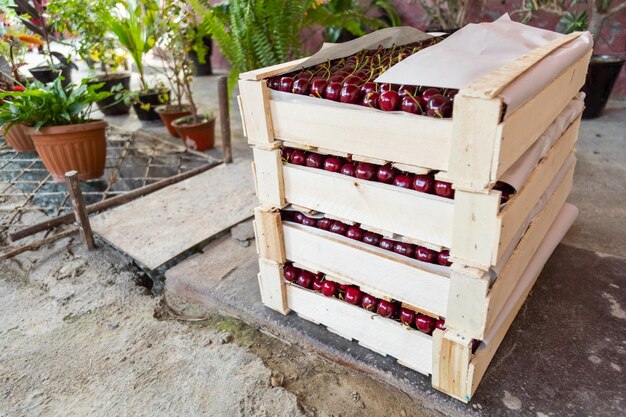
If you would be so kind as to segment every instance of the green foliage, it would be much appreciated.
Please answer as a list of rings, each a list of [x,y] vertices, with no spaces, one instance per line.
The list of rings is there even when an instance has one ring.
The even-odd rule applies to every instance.
[[[61,83],[61,76],[51,83],[45,84],[36,81],[31,84],[22,92],[8,92],[0,94],[1,103],[0,110],[0,123],[6,131],[16,124],[23,124],[38,129],[44,127],[85,123],[89,121],[93,104],[110,96],[110,92],[97,92],[102,84],[87,85],[85,81],[80,85],[71,84],[64,89]]]

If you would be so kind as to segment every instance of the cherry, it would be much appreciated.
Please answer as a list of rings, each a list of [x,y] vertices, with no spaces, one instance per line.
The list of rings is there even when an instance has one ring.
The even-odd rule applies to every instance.
[[[310,83],[308,79],[304,78],[302,78],[295,80],[293,84],[292,91],[295,94],[305,95],[309,93]]]
[[[349,76],[348,76],[344,79],[342,84],[345,86],[351,84],[357,86],[361,84],[363,80],[358,76],[356,75],[351,75]]]
[[[378,181],[389,184],[393,182],[395,177],[398,173],[390,164],[386,164],[388,165],[380,166],[377,171],[376,174]]]
[[[373,82],[370,81],[365,83],[361,86],[361,92],[364,94],[362,95],[366,95],[371,92],[376,92],[377,90],[377,84]]]
[[[356,167],[355,174],[356,178],[367,180],[371,180],[374,176],[376,172],[376,169],[374,165],[369,163],[363,162],[359,162]]]
[[[369,294],[365,293],[363,293],[362,297],[361,306],[368,311],[372,311],[370,312],[376,311],[379,301],[377,298]]]
[[[296,281],[296,280],[299,275],[301,271],[301,270],[293,266],[289,265],[288,265],[284,267],[284,277],[287,281],[291,282]]]
[[[429,316],[419,313],[415,317],[415,325],[417,329],[426,334],[431,334],[435,328],[436,320]]]
[[[339,172],[341,169],[343,163],[341,158],[333,156],[329,156],[324,160],[324,164],[323,166],[324,170],[332,172]]]
[[[424,113],[425,103],[421,97],[417,96],[405,95],[402,99],[401,107],[402,111],[409,113],[416,114],[420,115]]]
[[[450,255],[449,254],[449,250],[443,250],[438,254],[437,261],[440,265],[447,266],[451,266],[452,264],[449,259]]]
[[[382,236],[376,233],[372,232],[365,232],[363,238],[363,242],[374,246],[379,246]]]
[[[423,175],[419,174],[414,176],[412,187],[415,190],[420,192],[433,194],[434,190],[435,181],[432,175]]]
[[[293,148],[284,147],[281,149],[281,153],[282,159],[286,161],[288,163],[291,155],[294,150]]]
[[[341,169],[341,174],[350,176],[354,177],[356,172],[356,169],[354,164],[350,162],[344,164]]]
[[[445,93],[444,95],[452,101],[454,101],[454,97],[458,94],[459,90],[455,89],[448,89]]]
[[[425,102],[428,102],[433,96],[442,94],[441,93],[440,90],[436,88],[426,88],[422,93],[422,97]]]
[[[499,181],[498,180],[492,189],[501,191],[501,204],[505,203],[510,199],[511,195],[515,194],[515,189],[510,185],[506,183]]]
[[[354,73],[354,76],[358,77],[360,80],[359,84],[364,80],[368,79],[370,75],[369,73],[365,71],[365,67],[363,70],[357,71],[358,72]]]
[[[395,242],[394,246],[393,251],[401,255],[412,257],[414,255],[415,249],[414,245],[408,243],[402,242]]]
[[[328,297],[331,297],[336,295],[338,288],[336,283],[332,281],[326,280],[323,284],[321,290],[322,294]]]
[[[330,230],[331,224],[332,224],[332,220],[331,219],[323,218],[324,219],[319,219],[317,223],[317,227],[323,230]]]
[[[298,276],[296,282],[299,285],[305,288],[311,288],[312,285],[315,277],[311,272],[302,270]]]
[[[305,152],[302,151],[298,149],[294,149],[292,153],[291,152],[290,161],[291,163],[297,165],[305,165],[306,157]]]
[[[395,246],[396,242],[390,239],[384,238],[383,237],[380,241],[379,246],[380,247],[383,249],[390,251],[393,251]]]
[[[417,246],[415,253],[415,255],[416,259],[423,262],[432,263],[436,263],[438,254],[437,252],[426,248],[421,246]]]
[[[388,318],[392,318],[397,315],[397,306],[393,303],[389,301],[385,300],[380,300],[378,304],[377,311],[378,314],[383,317]]]
[[[431,97],[428,101],[426,107],[428,116],[442,118],[447,118],[451,117],[452,113],[452,104],[450,99],[442,95],[438,94]]]
[[[303,223],[305,217],[306,217],[303,213],[299,212],[296,212],[294,215],[294,221],[301,224]]]
[[[323,278],[318,278],[315,278],[312,285],[312,289],[316,292],[321,292],[324,281],[325,282]]]
[[[273,77],[268,80],[267,84],[269,88],[275,90],[279,90],[280,88],[280,77]]]
[[[279,90],[283,92],[292,92],[293,85],[295,81],[293,77],[287,76],[283,76],[285,77],[281,77],[280,82]]]
[[[317,227],[318,220],[317,219],[305,216],[304,216],[301,223],[302,224],[306,226],[313,227]]]
[[[400,102],[397,91],[389,90],[391,91],[386,91],[380,94],[378,102],[380,109],[384,111],[396,111],[399,107]]]
[[[401,85],[398,89],[398,93],[401,99],[407,96],[416,96],[418,93],[418,87],[414,86],[406,85]]]
[[[346,232],[346,237],[350,238],[355,240],[362,241],[364,237],[364,230],[362,229],[358,226],[354,225],[354,226],[349,227]]]
[[[446,330],[445,320],[443,319],[437,319],[435,325],[436,328],[442,330]]]
[[[355,84],[346,84],[341,88],[340,95],[340,101],[343,103],[357,104],[361,97],[361,92],[359,86]]]
[[[309,153],[306,158],[306,166],[316,168],[322,168],[324,160],[323,156],[319,154],[313,153]]]
[[[400,174],[395,177],[393,181],[394,185],[402,188],[411,189],[412,187],[413,179],[410,175],[404,174]]]
[[[344,300],[350,304],[355,305],[359,305],[361,302],[362,298],[362,294],[363,294],[360,289],[354,286],[349,286],[345,291],[345,293]]]
[[[455,191],[452,187],[452,184],[448,182],[435,180],[434,185],[435,194],[439,196],[451,199],[455,198],[454,197]]]
[[[339,101],[340,97],[341,87],[342,89],[341,83],[336,81],[331,81],[327,86],[325,92],[325,98],[334,101]]]
[[[333,221],[331,225],[329,230],[334,233],[342,235],[346,235],[348,227],[347,225],[339,221]]]
[[[401,322],[409,326],[413,326],[414,324],[416,313],[412,310],[405,308],[401,308],[400,313],[400,318]]]
[[[362,101],[361,100],[361,105],[372,108],[379,109],[379,101],[380,93],[376,92],[369,92],[364,95]]]
[[[352,286],[348,284],[338,284],[339,290],[343,292],[344,292],[349,288]]]
[[[341,73],[337,73],[329,78],[329,83],[334,83],[332,82],[338,83],[342,83],[345,77],[345,75]]]
[[[327,89],[328,82],[327,80],[321,77],[315,77],[311,82],[310,90],[310,94],[313,96],[320,98],[324,98],[326,87]]]
[[[385,83],[384,84],[380,84],[380,92],[383,93],[389,91],[395,91],[397,94],[398,88],[399,90],[399,85],[395,84]]]

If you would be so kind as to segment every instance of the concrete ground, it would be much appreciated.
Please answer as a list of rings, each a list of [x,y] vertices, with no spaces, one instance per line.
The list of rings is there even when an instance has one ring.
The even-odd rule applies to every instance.
[[[419,416],[452,415],[522,416],[624,416],[626,353],[626,228],[623,224],[626,219],[626,106],[616,103],[599,119],[582,123],[576,177],[570,201],[581,209],[581,215],[544,270],[531,296],[505,339],[471,405],[463,405],[429,389],[431,381],[293,316],[283,318],[254,304],[255,249],[242,246],[227,234],[210,244],[207,249],[213,264],[203,265],[208,277],[201,285],[207,304],[201,309],[180,299],[187,287],[155,299],[142,285],[148,281],[126,257],[103,245],[95,253],[87,253],[75,239],[66,239],[33,253],[24,254],[0,265],[0,416],[143,415],[273,416]],[[195,80],[196,96],[202,106],[216,108],[216,86],[214,76]],[[232,107],[234,157],[249,158],[251,153],[242,135],[239,113]],[[133,115],[108,119],[125,128],[165,133],[160,125],[141,125]],[[272,336],[282,328],[295,337],[291,342]],[[242,317],[252,324],[218,315],[222,313]],[[174,275],[168,286],[183,282]],[[265,322],[268,326],[260,329],[253,322]],[[224,272],[214,266],[233,265]],[[362,364],[371,364],[373,371],[364,369]],[[219,156],[219,139],[214,155]]]

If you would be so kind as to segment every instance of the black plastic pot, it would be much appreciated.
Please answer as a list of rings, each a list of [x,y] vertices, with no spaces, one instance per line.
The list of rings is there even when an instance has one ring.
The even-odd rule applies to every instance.
[[[191,59],[195,77],[196,76],[205,76],[213,74],[212,69],[211,59],[212,49],[212,38],[208,36],[203,37],[203,42],[207,50],[205,57],[204,56],[205,63],[201,63],[196,51],[192,50],[188,53],[189,58]]]
[[[117,86],[121,84],[124,90],[117,90],[113,92],[113,95],[101,101],[97,102],[97,106],[102,113],[106,115],[116,115],[127,114],[130,109],[130,104],[126,104],[123,100],[120,100],[115,97],[118,93],[130,90],[130,82],[131,76],[127,73],[114,73],[110,74],[106,74],[95,77],[89,81],[89,84],[105,83],[104,84],[99,91],[107,91],[111,92]]]
[[[55,64],[53,69],[48,65],[44,65],[36,67],[30,68],[29,71],[33,76],[36,79],[41,82],[46,84],[52,82],[61,75],[65,78],[62,81],[62,85],[65,87],[71,83],[72,79],[72,66],[67,64]]]
[[[588,119],[599,117],[603,111],[611,94],[613,87],[626,60],[624,56],[617,56],[600,55],[596,56],[592,56],[587,75],[585,84],[582,90],[586,94],[585,101],[585,109],[583,113],[583,118]]]
[[[169,90],[150,90],[150,91],[140,94],[137,100],[133,103],[133,107],[139,119],[143,121],[151,121],[160,120],[160,117],[155,110],[156,107],[160,105],[169,103]]]

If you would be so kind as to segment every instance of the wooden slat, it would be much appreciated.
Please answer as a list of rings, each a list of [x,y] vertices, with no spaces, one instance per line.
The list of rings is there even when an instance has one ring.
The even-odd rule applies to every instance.
[[[494,98],[505,88],[517,78],[556,49],[576,39],[581,36],[584,32],[575,32],[560,37],[540,47],[534,49],[528,53],[516,59],[510,63],[486,75],[475,81],[460,92],[467,96],[489,99]]]
[[[286,73],[292,70],[297,69],[299,65],[308,59],[308,57],[306,57],[283,63],[274,65],[255,70],[250,71],[239,74],[239,80],[251,80],[256,81]]]
[[[270,207],[263,206],[255,208],[255,232],[258,252],[261,257],[279,263],[285,263],[286,259],[284,244],[283,229],[281,221],[280,212]]]
[[[433,336],[433,371],[432,384],[434,388],[462,401],[466,403],[470,400],[464,395],[467,391],[467,380],[468,371],[471,355],[471,339],[460,336],[448,329],[444,332],[436,331]]]
[[[281,154],[279,150],[266,150],[255,147],[253,149],[255,169],[256,189],[259,200],[264,203],[280,208],[285,207],[285,195],[283,185],[283,174]]]
[[[284,179],[285,195],[287,202],[310,208],[317,211],[362,223],[377,228],[430,242],[446,247],[450,247],[452,236],[453,200],[451,200],[375,182],[362,180],[321,170],[286,164],[284,168]]]
[[[287,303],[287,297],[285,281],[283,275],[282,266],[276,262],[259,257],[259,267],[260,271],[258,276],[261,298],[264,305],[283,314],[288,314],[290,310]]]
[[[451,268],[448,309],[446,313],[446,325],[448,329],[453,329],[458,333],[463,334],[471,338],[482,333],[478,329],[484,329],[487,300],[490,284],[490,278],[488,272],[454,263]]]
[[[463,96],[459,94],[454,99],[453,136],[448,172],[448,176],[455,185],[466,188],[480,190],[488,188],[492,177],[491,173],[492,161],[498,154],[498,148],[501,132],[499,124],[502,108],[502,103],[500,99],[485,99]]]
[[[263,144],[267,145],[274,141],[274,134],[272,126],[271,115],[269,104],[269,90],[265,83],[261,81],[253,81],[239,80],[240,100],[240,108],[243,118],[249,144]]]
[[[406,327],[392,320],[383,318],[363,309],[334,298],[325,297],[319,294],[288,284],[287,289],[288,305],[290,309],[301,315],[324,325],[348,339],[355,339],[372,350],[385,353],[395,358],[405,366],[427,375],[432,372],[432,338],[417,331]]]
[[[270,100],[274,134],[277,139],[379,159],[434,169],[447,170],[452,138],[452,120],[437,119],[429,117],[396,113],[392,114],[370,109],[355,109],[347,107],[325,106],[316,104],[285,102]]]
[[[560,75],[538,94],[504,120],[502,130],[502,140],[497,164],[494,168],[492,180],[498,178],[520,158],[523,154],[545,131],[583,86],[591,53],[591,50]]]
[[[296,262],[314,270],[323,272],[351,284],[360,286],[363,291],[378,294],[383,294],[391,298],[416,306],[437,316],[445,316],[448,296],[449,279],[441,273],[436,272],[427,265],[420,265],[420,262],[356,241],[328,232],[292,223],[285,223],[283,227],[284,233],[286,257],[291,261]]]

